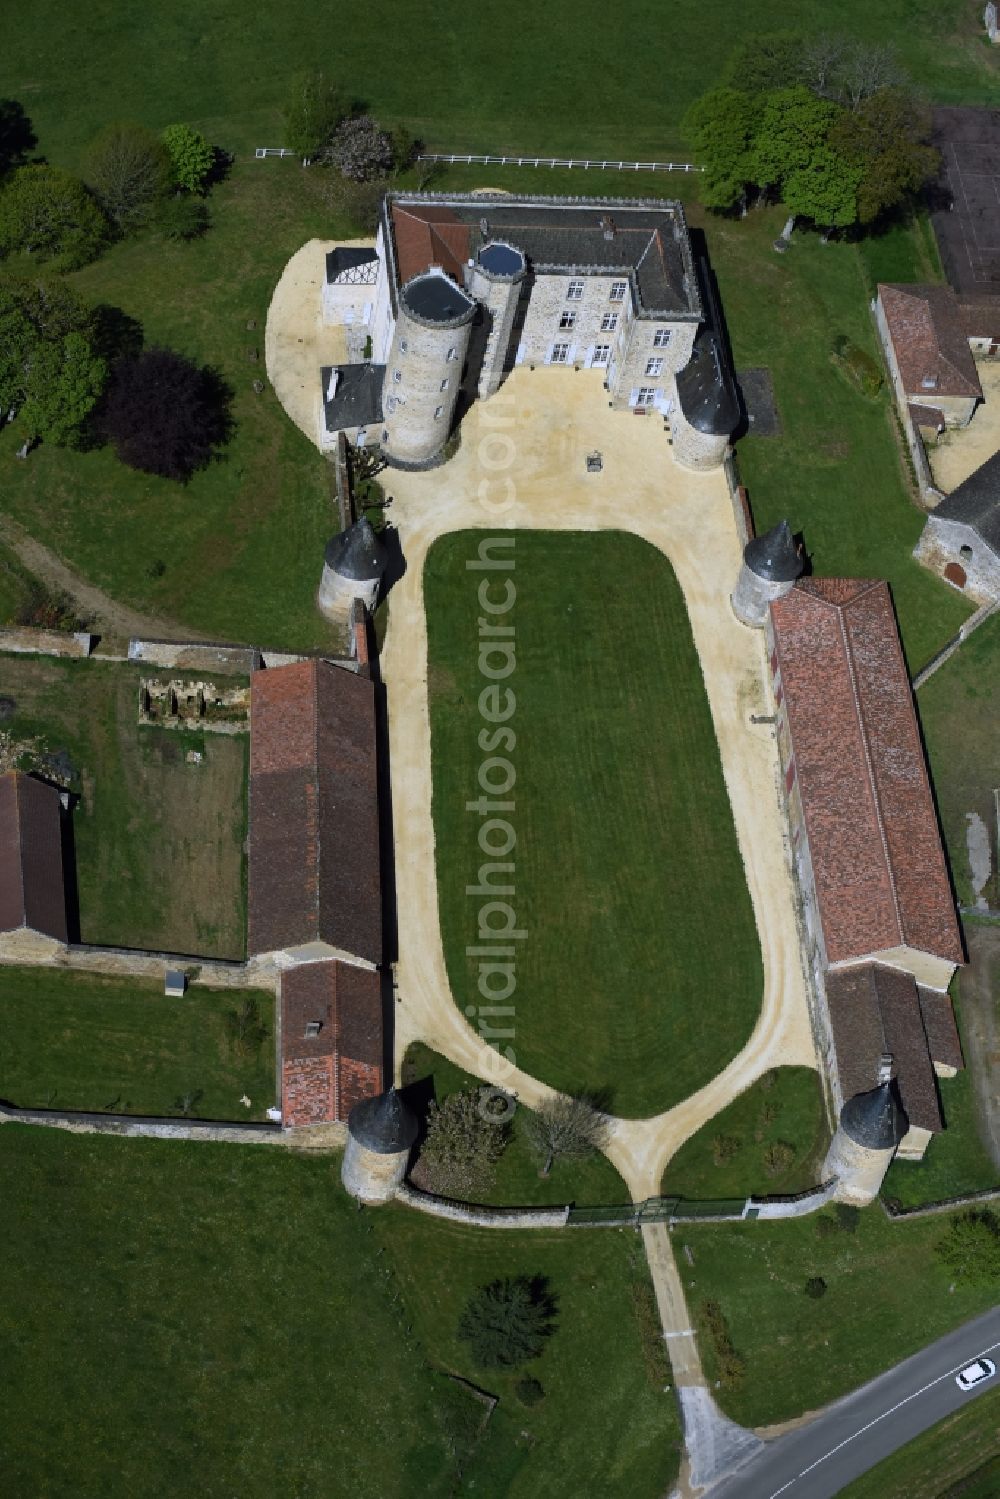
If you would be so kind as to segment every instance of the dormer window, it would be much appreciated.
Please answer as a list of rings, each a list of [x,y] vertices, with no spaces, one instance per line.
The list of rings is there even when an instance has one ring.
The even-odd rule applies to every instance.
[[[928,375],[923,378],[921,384],[923,389],[928,390],[936,390],[938,385],[938,379],[936,375]]]
[[[307,1021],[305,1028],[305,1038],[310,1039],[318,1036],[322,1028],[322,1022],[318,1020]]]

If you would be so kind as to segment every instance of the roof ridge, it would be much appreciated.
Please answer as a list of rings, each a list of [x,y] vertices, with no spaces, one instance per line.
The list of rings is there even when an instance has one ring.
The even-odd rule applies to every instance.
[[[855,657],[846,626],[846,604],[838,607],[838,613],[840,628],[848,663],[848,677],[864,753],[868,781],[871,788],[873,802],[885,864],[900,943],[906,946],[906,934],[904,928],[893,864],[890,854],[877,780],[875,775],[868,732],[858,691]],[[864,593],[870,592],[873,585],[871,581]],[[855,599],[865,595],[856,594]]]
[[[20,906],[23,918],[23,925],[28,926],[27,900],[24,873],[24,860],[22,856],[23,843],[21,819],[21,802],[20,791],[24,773],[15,769],[13,773],[14,803],[14,823],[17,839],[16,864],[20,893]]]
[[[314,658],[312,664],[313,692],[313,762],[314,769],[313,780],[316,801],[315,814],[316,818],[315,905],[316,925],[315,934],[316,940],[321,940],[320,925],[321,881],[320,875],[322,847],[322,817],[320,813],[319,696],[319,681],[321,660]]]

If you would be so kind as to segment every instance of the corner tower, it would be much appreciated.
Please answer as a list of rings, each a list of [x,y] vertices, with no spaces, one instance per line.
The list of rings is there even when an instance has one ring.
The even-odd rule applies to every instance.
[[[891,1060],[882,1059],[877,1087],[848,1099],[841,1110],[839,1123],[828,1151],[823,1169],[823,1179],[838,1178],[835,1200],[858,1206],[866,1206],[877,1196],[897,1148],[908,1129],[908,1120],[899,1102],[895,1084],[891,1079]]]
[[[478,396],[484,399],[495,393],[502,381],[510,346],[514,318],[527,268],[526,258],[521,250],[501,240],[491,239],[482,246],[467,272],[468,291],[486,308],[489,326],[478,383]]]
[[[723,463],[731,436],[738,424],[740,415],[739,401],[718,338],[711,329],[703,328],[695,341],[691,359],[675,376],[675,398],[670,417],[674,458],[684,467],[699,471],[714,469]]]
[[[440,270],[432,269],[409,280],[399,291],[398,312],[386,367],[383,391],[382,452],[388,461],[399,466],[419,468],[433,464],[450,434],[477,303]]]
[[[782,520],[764,535],[752,538],[744,548],[742,567],[730,602],[736,616],[742,623],[753,628],[763,628],[767,622],[769,604],[789,592],[803,572],[804,558],[796,546],[787,520]]]
[[[323,571],[318,596],[318,608],[328,619],[339,625],[347,625],[353,600],[359,597],[370,612],[374,610],[387,560],[384,545],[366,517],[361,517],[354,525],[330,539],[325,551]]]
[[[393,1086],[385,1092],[360,1102],[351,1109],[348,1119],[348,1138],[342,1165],[342,1182],[347,1192],[363,1203],[380,1204],[391,1200],[405,1177],[411,1151],[419,1130],[417,1118]]]

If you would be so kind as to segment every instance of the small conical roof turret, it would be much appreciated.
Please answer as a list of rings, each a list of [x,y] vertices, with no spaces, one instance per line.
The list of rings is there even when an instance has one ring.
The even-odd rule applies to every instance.
[[[744,550],[744,563],[758,577],[771,582],[792,582],[802,575],[805,560],[795,544],[787,519],[783,519],[767,532],[750,540]]]
[[[899,1144],[908,1130],[909,1122],[897,1097],[895,1085],[892,1081],[884,1081],[871,1090],[854,1096],[845,1103],[840,1113],[840,1126],[855,1143],[872,1150],[892,1150]]]
[[[351,1109],[348,1119],[349,1133],[360,1145],[369,1150],[384,1155],[399,1154],[410,1149],[416,1140],[419,1130],[419,1124],[415,1114],[392,1085],[388,1090],[372,1098],[362,1100]]]
[[[350,527],[330,539],[325,552],[325,564],[341,577],[357,581],[380,580],[388,562],[384,545],[366,517],[363,516]]]

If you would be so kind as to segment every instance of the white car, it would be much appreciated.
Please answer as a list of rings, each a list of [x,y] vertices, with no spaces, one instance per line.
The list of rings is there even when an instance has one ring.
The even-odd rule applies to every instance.
[[[993,1361],[985,1357],[981,1357],[976,1361],[962,1369],[956,1376],[956,1382],[960,1389],[967,1391],[982,1382],[994,1376],[996,1372],[996,1366]]]

